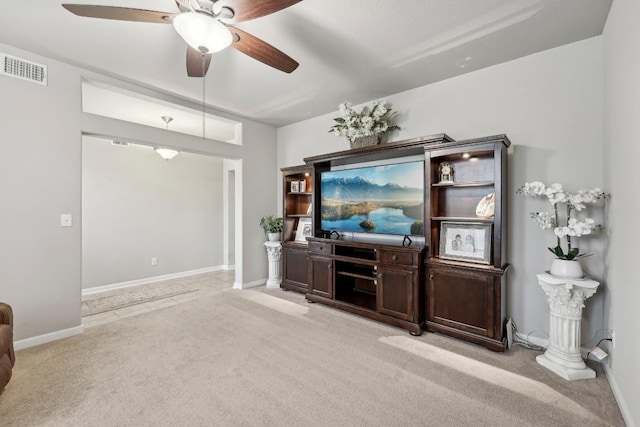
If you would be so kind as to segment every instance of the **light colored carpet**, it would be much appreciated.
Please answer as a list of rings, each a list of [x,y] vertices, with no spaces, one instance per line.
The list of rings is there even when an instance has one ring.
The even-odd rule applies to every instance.
[[[134,287],[92,296],[83,299],[82,306],[82,316],[88,316],[148,302],[197,291],[199,289],[189,284],[174,281],[160,283],[153,286]]]
[[[88,329],[80,336],[18,352],[14,377],[0,397],[0,424],[4,426],[428,426],[624,426],[622,419],[602,370],[594,380],[568,382],[534,362],[538,352],[517,348],[503,354],[430,332],[416,338],[402,330],[305,301],[301,294],[262,288],[241,291],[225,289],[209,293],[199,299]]]

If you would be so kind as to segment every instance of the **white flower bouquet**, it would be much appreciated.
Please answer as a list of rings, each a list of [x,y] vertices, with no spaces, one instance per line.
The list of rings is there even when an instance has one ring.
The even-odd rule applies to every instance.
[[[558,245],[554,248],[548,248],[559,260],[572,260],[588,255],[581,253],[577,247],[572,247],[571,237],[579,237],[591,234],[594,231],[602,229],[602,225],[597,225],[592,218],[579,219],[575,217],[576,213],[586,208],[586,204],[594,203],[609,196],[597,188],[586,190],[581,190],[574,194],[566,193],[561,184],[556,183],[547,187],[541,182],[536,181],[527,183],[515,192],[527,196],[546,198],[554,209],[554,213],[544,212],[532,212],[531,217],[541,229],[553,229]],[[567,205],[563,221],[559,214],[559,206],[562,202]],[[568,250],[564,251],[561,245],[561,238],[566,238]]]
[[[337,136],[346,136],[352,142],[357,138],[378,135],[396,129],[401,129],[396,125],[391,124],[391,120],[395,113],[385,107],[385,101],[375,101],[372,107],[366,106],[360,112],[356,112],[352,107],[350,102],[344,102],[339,105],[339,110],[342,117],[333,119],[336,123],[328,131]]]

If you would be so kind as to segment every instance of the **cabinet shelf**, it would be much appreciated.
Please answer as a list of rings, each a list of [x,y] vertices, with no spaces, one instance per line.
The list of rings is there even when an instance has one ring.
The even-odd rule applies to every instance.
[[[432,187],[452,187],[457,188],[480,187],[486,187],[495,185],[493,181],[484,181],[480,182],[466,182],[440,183],[436,183],[432,184]]]
[[[287,192],[287,195],[291,195],[295,196],[300,195],[307,196],[311,196],[312,194],[312,192],[289,192],[291,191]]]
[[[364,309],[369,310],[375,313],[376,307],[376,299],[375,295],[366,292],[358,291],[354,291],[354,292],[343,295],[336,297],[336,300]]]
[[[451,221],[468,222],[491,223],[495,222],[493,218],[488,219],[484,219],[475,217],[462,217],[442,216],[431,217],[431,221]]]
[[[377,280],[377,273],[374,277],[374,275],[367,275],[346,271],[336,271],[336,274],[339,275],[351,277],[358,278],[366,280],[373,281]]]
[[[309,218],[313,215],[311,214],[287,214],[286,217],[289,218]]]

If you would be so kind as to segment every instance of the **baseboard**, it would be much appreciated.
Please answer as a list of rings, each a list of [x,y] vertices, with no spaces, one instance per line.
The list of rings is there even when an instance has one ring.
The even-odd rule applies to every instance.
[[[608,363],[601,363],[604,372],[617,403],[627,427],[637,427],[633,420],[631,413],[623,397],[621,390],[620,390],[614,375],[611,371]]]
[[[221,266],[223,270],[228,270],[226,271],[235,270],[235,265],[223,265]]]
[[[174,273],[130,281],[88,288],[82,290],[82,295],[84,296],[119,289],[151,283],[164,280],[168,280],[216,271],[231,269],[224,266],[213,266],[204,268]]]
[[[239,289],[239,290],[251,288],[264,285],[266,284],[267,280],[266,278],[255,281],[246,283],[240,283],[234,282],[233,287],[233,289]]]
[[[20,350],[55,341],[81,334],[85,328],[81,325],[75,327],[57,331],[21,340],[14,342],[14,350]]]

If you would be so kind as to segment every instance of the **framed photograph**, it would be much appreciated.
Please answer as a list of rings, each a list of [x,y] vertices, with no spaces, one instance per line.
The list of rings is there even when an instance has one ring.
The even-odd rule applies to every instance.
[[[299,191],[302,192],[306,192],[306,181],[304,180],[300,181],[299,182]]]
[[[441,222],[439,257],[445,259],[475,262],[485,264],[490,264],[491,260],[492,224],[488,223],[454,222]]]
[[[312,223],[311,218],[300,218],[298,224],[296,234],[295,241],[302,242],[307,242],[306,237],[313,237]]]
[[[291,184],[291,192],[298,192],[300,191],[299,186],[299,181],[292,181]]]

